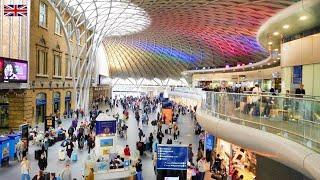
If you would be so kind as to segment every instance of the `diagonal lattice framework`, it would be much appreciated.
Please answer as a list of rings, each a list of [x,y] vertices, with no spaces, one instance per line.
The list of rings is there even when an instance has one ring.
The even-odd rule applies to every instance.
[[[132,2],[146,11],[150,17],[151,21],[151,25],[145,30],[138,33],[119,37],[107,37],[104,41],[107,57],[110,63],[110,73],[112,77],[142,77],[151,78],[158,77],[162,79],[169,77],[175,78],[181,76],[180,72],[197,67],[224,67],[227,65],[234,66],[258,62],[268,57],[270,53],[262,47],[256,39],[256,35],[259,28],[267,19],[283,9],[293,4],[298,1],[288,0],[275,1],[265,0],[172,0],[168,1],[162,0],[133,0]]]
[[[130,77],[139,78],[143,77],[151,79],[157,77],[163,79],[170,77],[176,78],[183,71],[190,68],[207,66],[220,67],[227,65],[245,64],[257,62],[266,58],[270,54],[258,44],[256,37],[257,30],[269,17],[296,2],[291,0],[272,1],[268,0],[173,0],[169,1],[164,0],[49,0],[59,16],[65,33],[70,23],[73,30],[68,35],[67,40],[74,34],[78,42],[74,43],[68,42],[69,53],[73,68],[72,72],[75,88],[79,93],[77,107],[87,109],[89,96],[89,90],[95,67],[95,55],[98,47],[103,42],[105,46],[110,69],[111,76],[125,78]],[[84,38],[85,46],[81,47],[77,45]],[[84,31],[80,32],[76,29],[85,25]],[[62,18],[66,14],[70,17],[66,22]],[[77,68],[80,73],[75,73]]]
[[[54,9],[57,15],[65,35],[69,53],[69,58],[71,62],[73,82],[74,87],[77,94],[74,98],[77,102],[77,108],[87,110],[89,105],[89,90],[92,80],[95,76],[96,54],[98,47],[105,37],[129,34],[143,30],[150,22],[149,18],[143,10],[128,1],[118,0],[119,1],[111,0],[48,0],[48,1]],[[69,40],[74,36],[76,37],[76,42],[71,43]],[[83,42],[84,42],[84,46],[78,46]],[[69,17],[66,21],[64,17]],[[82,31],[78,31],[83,26]]]

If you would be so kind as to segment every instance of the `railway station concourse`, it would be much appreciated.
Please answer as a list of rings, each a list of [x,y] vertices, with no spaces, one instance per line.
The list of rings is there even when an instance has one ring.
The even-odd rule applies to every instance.
[[[276,180],[320,180],[320,0],[0,0],[0,179],[81,180],[129,179],[146,180]]]

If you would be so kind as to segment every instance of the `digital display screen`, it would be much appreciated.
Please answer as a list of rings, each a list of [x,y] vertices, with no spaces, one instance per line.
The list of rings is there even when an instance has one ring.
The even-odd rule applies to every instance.
[[[0,58],[0,82],[11,83],[27,83],[28,77],[28,63],[29,62],[20,60],[5,58]]]
[[[101,139],[100,142],[100,147],[109,147],[113,146],[113,139],[111,138],[107,138],[109,139]]]

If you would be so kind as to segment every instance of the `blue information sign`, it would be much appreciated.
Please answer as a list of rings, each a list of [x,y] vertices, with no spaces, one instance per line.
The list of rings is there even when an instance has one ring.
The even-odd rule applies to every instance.
[[[206,137],[206,150],[213,150],[213,149],[215,142],[215,137],[213,135],[209,134],[207,134]]]
[[[97,136],[99,134],[115,134],[116,132],[116,120],[110,120],[106,121],[96,121],[96,132]]]
[[[294,66],[293,69],[293,84],[301,84],[302,82],[302,65],[298,65],[300,66]]]
[[[186,146],[166,145],[164,145],[158,144],[157,149],[157,169],[177,170],[187,170],[188,154],[188,147]]]

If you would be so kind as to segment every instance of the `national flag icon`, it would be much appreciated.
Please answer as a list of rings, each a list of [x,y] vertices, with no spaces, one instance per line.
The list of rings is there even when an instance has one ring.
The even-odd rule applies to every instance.
[[[27,5],[4,5],[4,16],[27,16]]]

